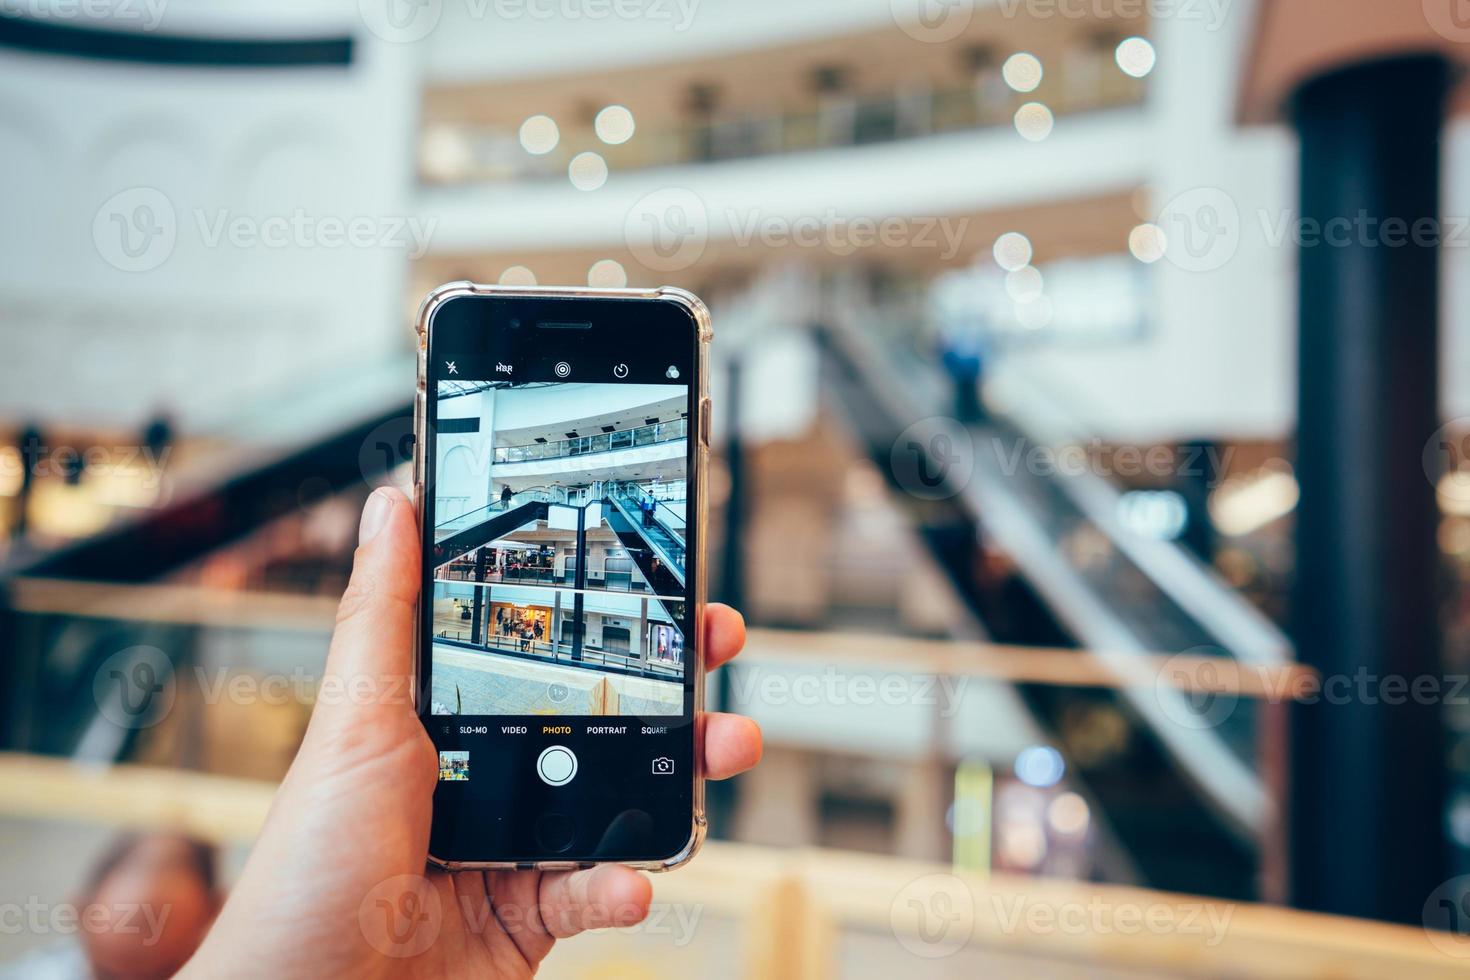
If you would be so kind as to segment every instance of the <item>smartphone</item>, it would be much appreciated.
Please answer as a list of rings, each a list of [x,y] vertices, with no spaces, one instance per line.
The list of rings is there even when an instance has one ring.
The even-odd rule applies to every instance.
[[[569,868],[616,861],[651,871],[672,868],[692,858],[704,835],[705,819],[698,724],[703,703],[704,494],[710,419],[706,356],[712,332],[708,310],[693,294],[677,289],[524,288],[452,283],[432,291],[419,310],[414,473],[424,563],[417,636],[416,704],[438,754],[439,776],[433,803],[430,861],[444,869]]]

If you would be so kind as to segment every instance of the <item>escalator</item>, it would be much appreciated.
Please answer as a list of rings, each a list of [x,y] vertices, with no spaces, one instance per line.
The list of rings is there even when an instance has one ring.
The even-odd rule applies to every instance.
[[[463,515],[443,521],[435,527],[434,563],[437,567],[502,537],[534,521],[545,520],[554,501],[552,495],[542,491],[526,491]]]
[[[1109,700],[1133,725],[1128,764],[1085,776],[1106,807],[1122,839],[1152,884],[1232,895],[1252,895],[1255,856],[1274,826],[1269,793],[1259,772],[1256,706],[1242,699],[1223,719],[1207,713],[1211,706],[1159,681],[1159,657],[1187,651],[1265,667],[1287,661],[1289,644],[1279,631],[1182,548],[1169,541],[1142,538],[1120,525],[1117,489],[1089,471],[1074,473],[1024,465],[1033,449],[1051,450],[1076,435],[1047,427],[1045,418],[1006,414],[960,428],[949,416],[953,383],[941,369],[879,327],[850,324],[816,327],[827,393],[863,452],[881,471],[939,565],[992,636],[1005,643],[1078,646],[1105,664],[1120,682],[1116,692],[1086,694],[1088,701]],[[1058,734],[1078,712],[1077,697],[1046,689],[1021,690],[1041,726]],[[1005,554],[1017,571],[1002,593],[977,570],[981,543]],[[917,453],[925,473],[949,474],[953,484],[915,495],[911,476],[899,468],[906,453]],[[1150,853],[1177,852],[1181,834],[1202,858],[1195,867],[1148,863]],[[948,469],[954,439],[969,440],[968,472],[956,475]],[[1173,837],[1173,848],[1153,847],[1160,834]]]
[[[666,540],[670,533],[662,528],[655,530],[645,526],[641,516],[613,491],[603,499],[602,519],[615,535],[673,623],[682,622],[685,612],[685,583],[682,544],[675,548]]]
[[[191,679],[246,649],[269,663],[278,657],[309,665],[321,656],[354,541],[304,561],[275,582],[280,594],[238,581],[246,560],[232,551],[264,537],[280,539],[272,530],[326,509],[322,524],[339,527],[338,514],[351,520],[374,485],[401,481],[413,454],[411,362],[388,362],[373,370],[357,370],[250,404],[236,404],[229,418],[197,435],[199,447],[165,474],[170,490],[164,503],[146,509],[124,510],[104,529],[48,549],[24,540],[9,547],[0,574],[0,749],[74,756],[100,761],[134,756],[138,743],[184,719],[183,685],[168,683],[170,677]],[[178,694],[178,706],[157,724],[99,724],[107,709],[100,680],[116,675],[157,678],[159,696]],[[207,765],[194,757],[196,738],[187,733],[177,738],[180,765]],[[132,598],[137,588],[159,607],[152,610]],[[247,609],[234,599],[246,588],[256,604]]]
[[[640,551],[655,555],[672,576],[681,592],[685,581],[684,562],[685,558],[684,523],[674,512],[638,485],[628,482],[610,484],[606,500],[616,511],[619,518],[613,528],[625,545],[635,536]],[[644,506],[649,508],[645,517]],[[649,577],[650,585],[655,581]]]

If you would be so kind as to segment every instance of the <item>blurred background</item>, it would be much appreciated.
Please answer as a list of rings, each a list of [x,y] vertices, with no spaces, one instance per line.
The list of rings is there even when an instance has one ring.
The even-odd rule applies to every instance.
[[[564,944],[545,966],[553,977],[1059,976],[1450,975],[1470,959],[1470,135],[1463,118],[1470,23],[1453,0],[804,0],[254,0],[13,0],[0,15],[0,960],[140,977],[181,962],[229,882],[302,735],[366,494],[409,473],[415,309],[426,290],[449,280],[552,285],[683,285],[708,301],[716,324],[710,560],[713,597],[740,606],[752,628],[748,653],[711,686],[711,702],[758,718],[769,746],[758,770],[711,790],[712,844],[690,868],[657,881],[657,923]],[[145,951],[56,913],[131,889],[194,910]]]

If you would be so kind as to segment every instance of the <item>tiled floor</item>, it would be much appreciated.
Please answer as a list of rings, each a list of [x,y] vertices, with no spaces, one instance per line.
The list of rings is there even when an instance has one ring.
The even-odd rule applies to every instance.
[[[579,715],[609,713],[599,707],[607,701],[607,691],[598,689],[600,685],[611,691],[618,704],[616,714],[677,715],[682,709],[683,688],[681,683],[602,673],[594,670],[539,663],[441,644],[434,644],[433,700],[463,714],[550,714]]]

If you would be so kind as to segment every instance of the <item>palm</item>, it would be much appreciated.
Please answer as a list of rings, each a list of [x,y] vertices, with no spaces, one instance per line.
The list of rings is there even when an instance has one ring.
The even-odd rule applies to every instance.
[[[256,846],[214,929],[190,966],[207,975],[349,975],[530,977],[557,939],[592,928],[632,925],[645,916],[651,892],[647,877],[613,864],[575,872],[425,872],[438,755],[415,712],[407,683],[418,576],[416,535],[410,506],[400,496],[382,533],[359,549],[352,582],[344,598],[323,684],[303,746],[284,781]],[[760,756],[760,735],[752,722],[729,714],[704,715],[705,772],[720,779],[753,766]],[[739,614],[723,606],[708,608],[705,655],[711,669],[737,655],[745,637]]]

